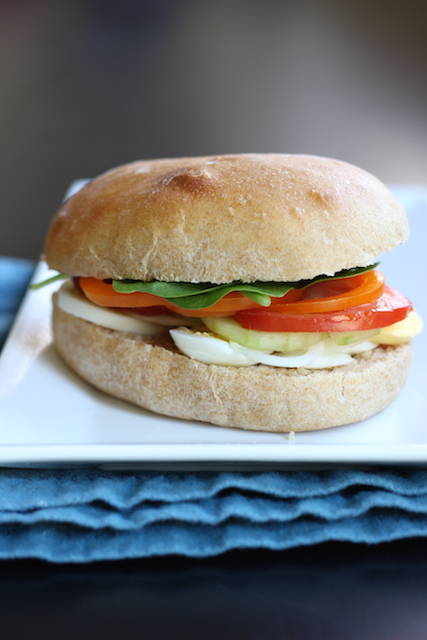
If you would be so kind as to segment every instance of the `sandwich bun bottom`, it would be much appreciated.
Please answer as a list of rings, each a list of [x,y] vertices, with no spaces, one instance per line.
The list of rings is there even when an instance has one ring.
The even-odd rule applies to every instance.
[[[54,294],[53,328],[55,344],[60,354],[69,367],[90,384],[111,395],[157,413],[178,418],[207,422],[215,425],[260,431],[281,432],[317,430],[360,421],[381,411],[397,397],[405,384],[412,361],[412,343],[385,347],[380,346],[371,352],[355,356],[353,362],[345,366],[322,370],[294,369],[280,369],[262,365],[240,368],[204,364],[181,354],[168,335],[153,338],[107,329],[68,314],[59,308]]]

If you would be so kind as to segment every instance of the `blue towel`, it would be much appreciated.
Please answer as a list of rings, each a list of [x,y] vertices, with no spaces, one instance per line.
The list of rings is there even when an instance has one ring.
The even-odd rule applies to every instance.
[[[35,266],[32,261],[13,258],[0,257],[0,350],[12,323],[18,307],[27,287]]]
[[[376,543],[414,536],[427,536],[427,471],[409,469],[372,471],[343,470],[234,473],[228,472],[206,473],[112,472],[92,468],[69,470],[0,469],[0,558],[37,558],[55,562],[88,562],[96,560],[135,558],[172,554],[196,557],[212,556],[233,549],[255,548],[282,549],[334,540]],[[31,262],[2,258],[0,264],[0,342],[4,337],[34,267]]]

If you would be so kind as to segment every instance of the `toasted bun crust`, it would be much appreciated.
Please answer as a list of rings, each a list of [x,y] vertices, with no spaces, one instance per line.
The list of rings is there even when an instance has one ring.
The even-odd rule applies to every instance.
[[[380,255],[392,250],[408,238],[409,230],[404,210],[388,189],[370,174],[352,165],[335,160],[305,155],[248,154],[243,155],[173,159],[137,162],[114,169],[94,180],[64,204],[53,221],[47,238],[45,253],[50,267],[66,274],[100,278],[226,283],[232,281],[296,281],[372,263]]]
[[[302,431],[326,428],[358,421],[373,415],[382,410],[395,399],[405,384],[412,358],[412,344],[405,344],[394,347],[379,347],[372,352],[360,355],[349,365],[328,370],[310,371],[305,369],[287,370],[264,366],[237,368],[202,364],[179,353],[170,338],[147,338],[103,328],[70,315],[61,310],[54,302],[53,326],[56,346],[65,361],[77,374],[96,387],[112,395],[158,413],[189,420],[198,420],[226,427],[236,427],[252,430],[277,432]]]

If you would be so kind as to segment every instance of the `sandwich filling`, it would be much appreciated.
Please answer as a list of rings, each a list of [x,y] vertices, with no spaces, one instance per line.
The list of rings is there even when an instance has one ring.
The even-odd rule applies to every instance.
[[[318,369],[345,365],[352,361],[352,356],[375,348],[380,344],[390,345],[406,342],[422,330],[422,320],[404,295],[386,285],[384,276],[372,266],[338,273],[333,277],[321,276],[313,280],[294,283],[234,283],[222,285],[133,281],[125,280],[101,281],[94,278],[75,278],[63,285],[58,296],[58,305],[66,312],[108,328],[151,336],[168,332],[179,350],[187,356],[208,364],[231,366],[252,366],[258,364],[277,367]]]

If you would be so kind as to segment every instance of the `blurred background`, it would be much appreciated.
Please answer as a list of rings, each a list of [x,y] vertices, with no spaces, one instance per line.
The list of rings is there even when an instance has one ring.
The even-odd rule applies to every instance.
[[[339,158],[361,166],[388,183],[427,183],[427,0],[188,0],[0,0],[0,254],[37,259],[42,249],[45,232],[71,181],[95,176],[114,166],[138,159],[245,152],[309,153]]]

